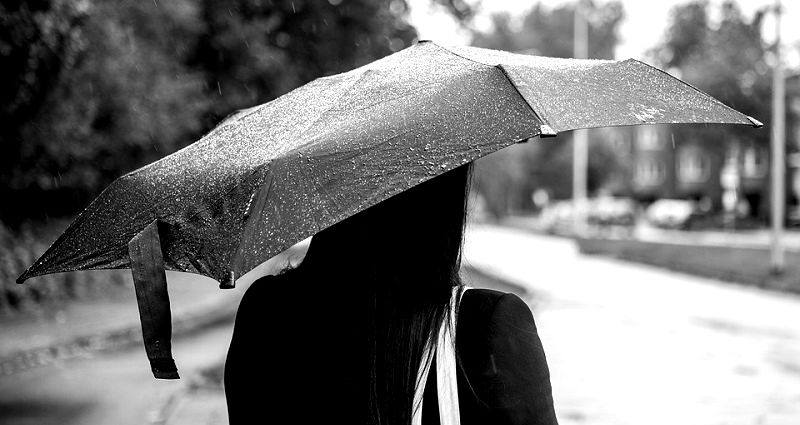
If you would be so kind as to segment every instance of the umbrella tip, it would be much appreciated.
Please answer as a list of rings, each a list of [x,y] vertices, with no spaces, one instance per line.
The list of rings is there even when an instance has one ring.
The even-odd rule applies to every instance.
[[[18,284],[22,284],[28,279],[30,274],[28,270],[25,270],[20,276],[16,278],[16,283]]]
[[[751,123],[753,127],[758,128],[762,127],[763,125],[763,123],[750,116],[747,116],[747,118]]]

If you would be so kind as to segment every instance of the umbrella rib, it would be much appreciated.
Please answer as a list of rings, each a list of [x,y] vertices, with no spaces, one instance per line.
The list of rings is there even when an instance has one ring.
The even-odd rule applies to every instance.
[[[362,111],[377,105],[391,101],[400,99],[408,97],[418,92],[419,91],[438,84],[437,82],[431,82],[414,88],[410,90],[404,92],[394,97],[382,99],[378,101],[369,104],[353,110],[355,111]],[[332,109],[325,112],[329,112],[334,109]]]
[[[703,96],[709,99],[720,106],[735,113],[737,115],[743,115],[749,120],[749,124],[755,128],[759,128],[763,126],[763,124],[757,120],[740,112],[725,104],[719,100],[689,83],[679,79],[665,71],[641,61],[634,59],[628,59],[622,62],[636,63],[649,69],[654,70],[665,75],[670,79],[674,80],[689,87]]]
[[[267,102],[265,103],[248,108],[239,109],[235,111],[230,113],[216,126],[207,133],[201,137],[201,139],[205,138],[213,134],[219,130],[234,123],[230,121],[240,121],[247,118],[252,115],[258,112],[266,106],[272,102]]]
[[[513,81],[508,73],[502,64],[499,64],[492,67],[499,70],[520,98],[527,106],[538,122],[540,131],[540,135],[545,132],[547,136],[554,136],[557,134],[547,122],[540,116],[529,102],[525,98],[522,94],[519,89]],[[544,127],[550,131],[545,131]]]
[[[230,193],[237,189],[234,187],[227,191],[221,196],[217,197],[208,204],[210,205],[214,205],[219,202],[223,199]],[[155,211],[158,205],[154,205],[154,206],[146,210],[140,212],[133,217],[137,218],[149,213]],[[270,164],[264,164],[257,167],[252,171],[248,174],[246,179],[251,177],[262,170],[262,168]],[[198,211],[190,216],[187,216],[187,218],[192,219],[197,217],[201,212],[209,209],[210,208],[205,208]],[[124,245],[123,244],[119,244],[117,245],[110,245],[111,250],[116,249]],[[57,241],[59,246],[66,238],[62,239],[64,240]],[[24,274],[20,277],[25,276],[26,279],[35,275],[26,276]],[[155,217],[158,219],[165,219],[168,217]],[[207,276],[207,274],[203,273],[197,273],[199,274]],[[65,235],[70,229],[65,230]],[[127,242],[123,243],[127,245]],[[55,242],[53,246],[56,246]]]
[[[236,185],[223,193],[222,196],[218,196],[208,203],[209,206],[214,205],[219,202],[223,199],[227,197],[227,195],[236,190],[239,185]],[[249,173],[241,180],[243,181],[247,180],[254,175],[262,170],[266,166],[271,163],[266,163],[257,166],[256,168]],[[192,219],[197,217],[201,212],[210,209],[208,208],[198,209],[199,210],[186,218]]]
[[[239,267],[242,261],[242,244],[249,239],[247,232],[251,218],[249,215],[253,214],[250,210],[257,207],[249,204],[247,213],[248,217],[244,221],[243,228],[238,241],[236,244],[236,248],[232,257],[230,266],[231,270]],[[258,192],[265,190],[263,181],[256,189],[254,193],[258,199],[253,199],[251,202],[259,203],[261,196]],[[269,195],[272,191],[274,186],[274,179],[270,178],[266,188],[266,194],[262,197],[269,197]],[[246,271],[242,270],[234,270],[238,272],[245,274],[251,270],[251,269]]]
[[[16,280],[19,285],[29,278],[52,273],[40,273],[36,271],[32,271],[42,266],[47,261],[43,261],[44,257],[50,252],[56,252],[66,241],[70,239],[70,236],[76,232],[85,214],[96,200],[90,203],[75,219],[64,231],[60,237],[55,240],[33,264],[24,271]],[[110,245],[111,250],[119,248],[122,245]],[[129,189],[136,191],[139,196],[142,192],[134,187]],[[101,197],[110,187],[109,185],[100,195]],[[131,174],[130,172],[120,178],[123,178]]]
[[[455,56],[476,64],[491,68],[498,69],[509,83],[520,98],[528,107],[534,116],[540,128],[539,136],[544,133],[548,136],[554,136],[556,135],[552,128],[535,110],[531,104],[527,101],[511,78],[502,64],[492,65],[467,57],[435,43],[431,44]]]
[[[352,90],[352,88],[358,84],[363,79],[364,75],[362,72],[350,82],[349,86],[343,89],[341,93],[337,96],[335,101],[331,101],[331,106],[318,114],[311,123],[296,136],[295,139],[301,138],[314,129],[316,125],[328,115],[328,114],[336,109],[336,104]],[[296,148],[290,151],[285,153],[284,156],[288,155],[293,151],[300,149]],[[342,74],[337,74],[324,78],[332,78],[338,75],[344,75]]]

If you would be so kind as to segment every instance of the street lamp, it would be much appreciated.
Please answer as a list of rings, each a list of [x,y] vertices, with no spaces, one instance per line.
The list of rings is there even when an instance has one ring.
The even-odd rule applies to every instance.
[[[578,129],[573,132],[573,234],[578,237],[585,235],[585,226],[586,226],[584,213],[585,209],[587,194],[588,143],[588,134],[586,129]],[[585,15],[585,2],[581,0],[575,4],[574,19],[574,30],[573,39],[574,57],[578,59],[588,59],[588,27]]]
[[[785,207],[785,84],[781,52],[781,42],[780,25],[782,9],[781,0],[776,0],[774,8],[775,18],[776,37],[774,51],[775,64],[773,71],[772,106],[772,121],[771,144],[772,149],[771,168],[771,225],[772,229],[771,240],[770,271],[775,274],[783,273],[785,263],[783,241],[782,241]]]

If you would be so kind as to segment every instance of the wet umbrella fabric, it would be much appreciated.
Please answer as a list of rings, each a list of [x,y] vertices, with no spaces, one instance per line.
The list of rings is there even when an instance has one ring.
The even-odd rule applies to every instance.
[[[119,178],[94,200],[57,240],[17,281],[49,273],[94,269],[133,268],[147,347],[160,347],[150,359],[169,357],[169,307],[150,310],[147,306],[163,306],[167,290],[149,291],[165,285],[164,269],[196,273],[216,279],[224,287],[232,287],[237,278],[297,242],[337,222],[428,179],[517,142],[579,128],[660,123],[725,123],[761,126],[755,121],[660,70],[634,60],[620,61],[556,59],[467,47],[443,47],[431,42],[423,42],[352,71],[317,79],[275,100],[234,114],[197,142],[169,156]],[[148,330],[156,335],[148,342]]]

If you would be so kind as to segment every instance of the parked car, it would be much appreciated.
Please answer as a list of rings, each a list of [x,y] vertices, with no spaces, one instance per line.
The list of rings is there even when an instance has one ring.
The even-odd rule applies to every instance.
[[[677,199],[658,199],[646,208],[645,216],[648,222],[654,226],[663,228],[674,229],[689,229],[694,221],[703,216],[696,202],[691,200]]]
[[[542,209],[538,217],[538,226],[544,231],[551,234],[566,234],[571,232],[572,225],[573,205],[569,199],[564,201],[555,201],[548,204]]]
[[[631,227],[635,225],[639,210],[639,204],[634,200],[629,198],[615,197],[588,198],[584,204],[581,212],[585,219],[588,226],[595,229],[618,227]],[[575,208],[571,200],[553,201],[541,210],[538,221],[540,228],[549,233],[556,234],[568,234],[572,232],[573,216]]]
[[[613,226],[622,226],[626,227],[635,225],[638,214],[639,206],[637,202],[630,198],[605,196],[596,198],[590,200],[589,207],[587,211],[587,221],[589,225],[604,227]]]

